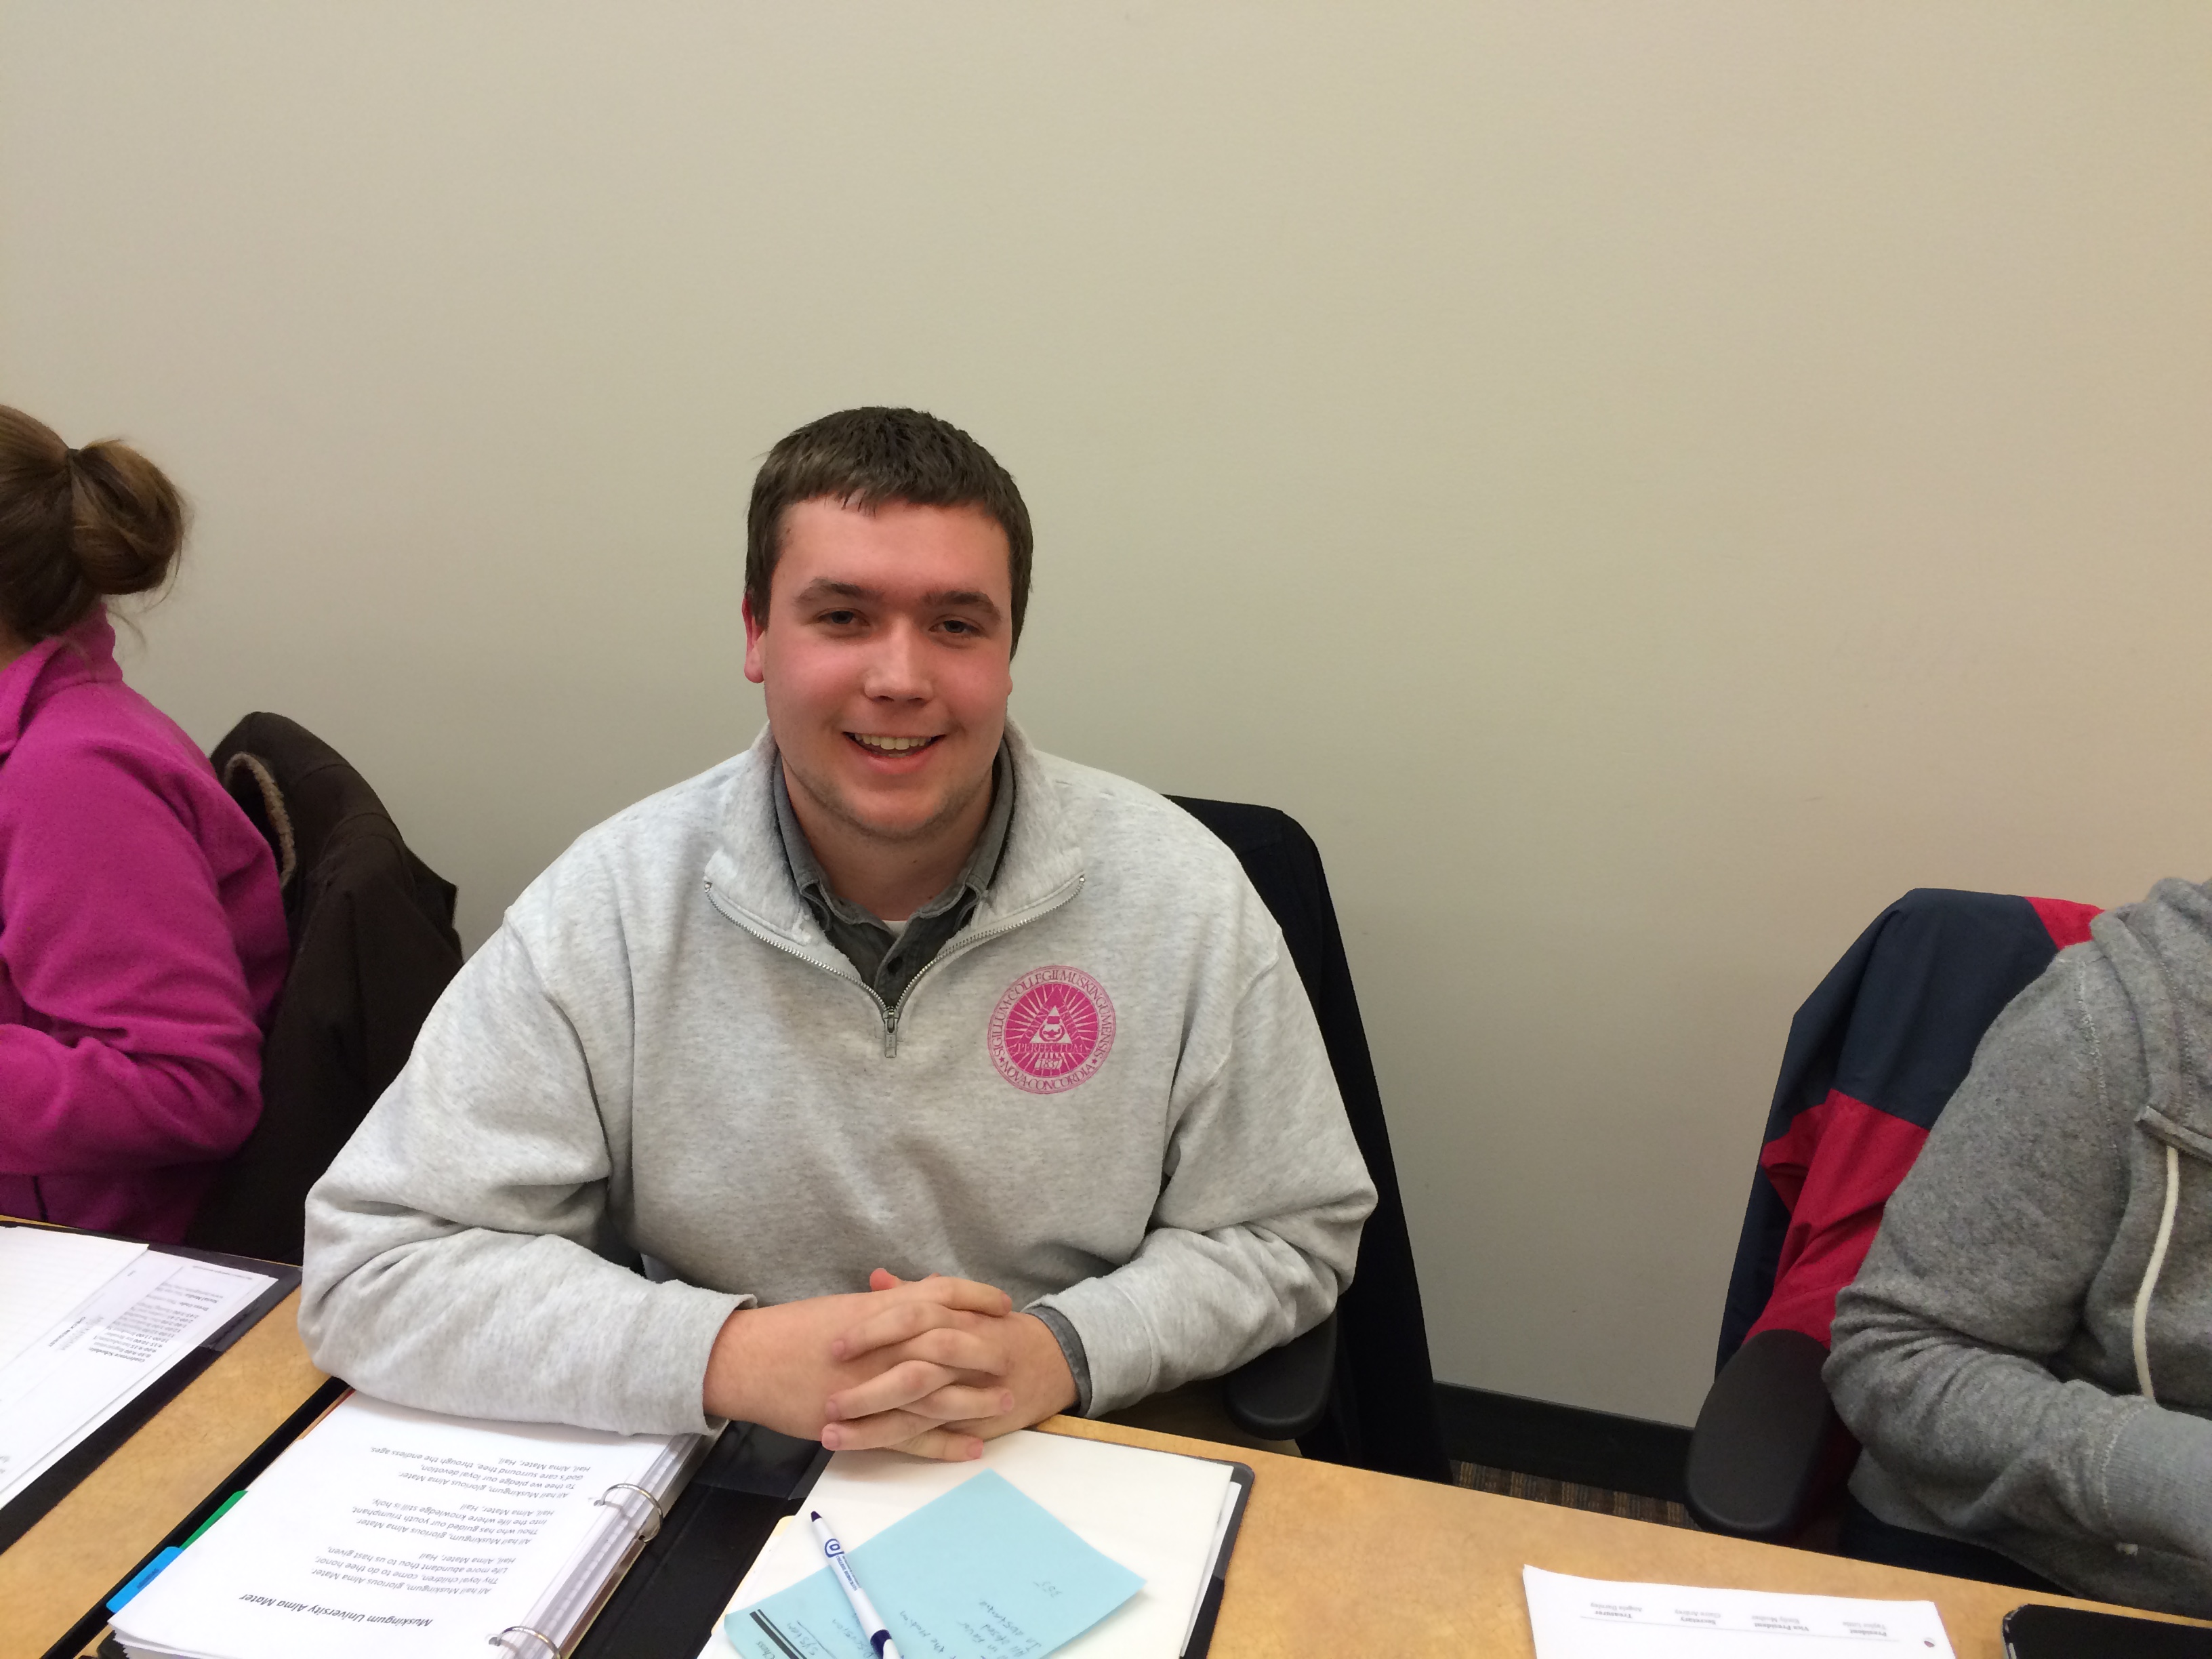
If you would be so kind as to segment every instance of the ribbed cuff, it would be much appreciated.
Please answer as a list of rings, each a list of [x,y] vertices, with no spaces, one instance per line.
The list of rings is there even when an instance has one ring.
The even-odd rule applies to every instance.
[[[652,1295],[638,1304],[617,1346],[621,1355],[611,1380],[609,1411],[612,1420],[629,1425],[629,1432],[703,1433],[712,1427],[704,1412],[703,1387],[708,1360],[722,1328],[733,1310],[755,1304],[752,1295],[722,1293],[676,1280],[653,1286]]]
[[[1092,1388],[1089,1364],[1083,1340],[1072,1323],[1056,1309],[1040,1304],[1024,1310],[1040,1320],[1053,1334],[1068,1366],[1078,1393],[1073,1410],[1078,1416],[1091,1415]]]
[[[2212,1424],[2185,1413],[2145,1404],[2118,1428],[2099,1483],[2099,1497],[2117,1540],[2171,1550],[2202,1560],[2212,1558],[2212,1505],[2207,1505],[2206,1493],[2212,1491]]]
[[[1041,1316],[1048,1310],[1058,1314],[1075,1333],[1085,1353],[1088,1378],[1085,1391],[1085,1414],[1095,1415],[1122,1409],[1158,1390],[1161,1370],[1151,1332],[1140,1312],[1109,1274],[1082,1280],[1042,1300],[1028,1310]]]

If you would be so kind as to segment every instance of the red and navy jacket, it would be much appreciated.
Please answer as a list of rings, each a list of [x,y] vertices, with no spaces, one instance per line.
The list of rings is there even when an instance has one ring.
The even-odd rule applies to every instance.
[[[1827,1344],[1837,1293],[1854,1278],[1874,1238],[1887,1198],[1908,1170],[1947,1101],[1966,1077],[1980,1038],[2002,1009],[2043,971],[2061,948],[2086,940],[2097,907],[2065,901],[1917,888],[1881,912],[1799,1009],[1791,1026],[1729,1291],[1717,1360],[1723,1366],[1749,1334],[1768,1328],[1795,1329]]]

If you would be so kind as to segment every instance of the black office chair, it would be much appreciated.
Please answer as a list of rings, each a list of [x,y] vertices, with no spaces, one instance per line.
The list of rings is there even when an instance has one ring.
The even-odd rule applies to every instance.
[[[1767,1542],[1802,1541],[1826,1527],[1857,1452],[1821,1382],[1836,1294],[1854,1277],[1874,1237],[1884,1205],[1968,1070],[1983,1033],[2007,1004],[2041,973],[2059,949],[2086,938],[2096,908],[2069,902],[1922,888],[1886,908],[1822,981],[1793,1019],[1727,1296],[1716,1376],[1694,1426],[1686,1468],[1686,1506],[1703,1528]]]
[[[1377,1204],[1363,1231],[1356,1277],[1329,1320],[1295,1340],[1255,1359],[1224,1380],[1224,1401],[1231,1419],[1255,1436],[1296,1440],[1308,1456],[1420,1479],[1449,1480],[1418,1283],[1388,1131],[1340,934],[1317,847],[1294,818],[1268,806],[1171,797],[1229,846],[1279,924],[1316,1015],[1354,1134],[1377,1191]]]
[[[211,757],[228,789],[269,841],[277,860],[291,950],[286,981],[264,1047],[261,1118],[240,1151],[222,1168],[186,1237],[201,1247],[296,1264],[302,1259],[304,1198],[405,1061],[423,1018],[462,963],[460,944],[453,924],[456,890],[410,853],[374,791],[340,755],[295,722],[270,713],[247,715],[217,746]]]

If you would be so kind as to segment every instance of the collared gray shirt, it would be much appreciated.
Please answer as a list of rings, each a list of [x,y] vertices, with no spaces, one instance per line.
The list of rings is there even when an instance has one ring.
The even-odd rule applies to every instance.
[[[1012,759],[1003,742],[993,764],[993,803],[973,850],[956,878],[910,917],[896,934],[884,920],[834,891],[795,815],[781,764],[773,769],[772,788],[783,850],[797,889],[833,944],[845,955],[886,1006],[896,1006],[911,982],[964,925],[995,877],[1016,805]],[[1030,1309],[1052,1332],[1066,1360],[1078,1390],[1077,1412],[1086,1415],[1091,1408],[1091,1378],[1085,1346],[1072,1323],[1054,1308]]]
[[[966,923],[996,874],[1016,802],[1012,762],[1003,743],[992,767],[992,805],[969,857],[952,882],[921,907],[896,934],[880,917],[834,891],[797,818],[780,763],[773,771],[773,792],[783,849],[798,890],[827,934],[887,1007],[896,1006],[908,985]]]

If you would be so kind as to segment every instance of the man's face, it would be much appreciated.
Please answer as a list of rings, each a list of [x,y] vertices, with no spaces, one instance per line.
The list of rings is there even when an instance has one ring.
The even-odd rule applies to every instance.
[[[1007,538],[981,510],[887,503],[872,514],[816,499],[786,510],[766,618],[744,607],[747,678],[763,686],[770,726],[794,788],[830,816],[872,839],[901,843],[923,841],[956,823],[987,787],[1004,726],[1011,685],[1011,576]]]

